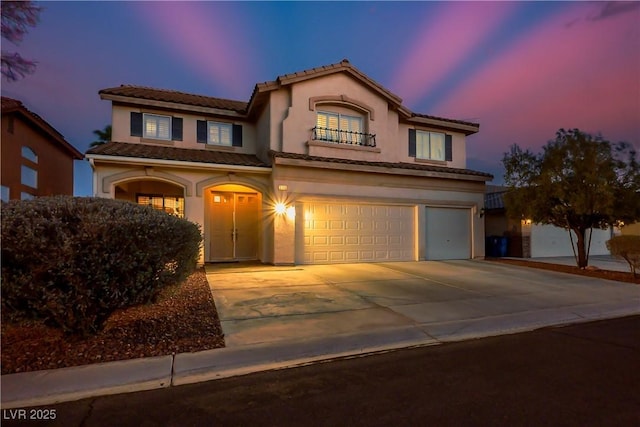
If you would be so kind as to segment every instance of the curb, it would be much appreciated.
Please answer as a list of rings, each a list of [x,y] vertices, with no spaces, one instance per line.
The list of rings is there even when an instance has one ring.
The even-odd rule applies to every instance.
[[[173,355],[109,362],[58,369],[2,375],[2,408],[5,409],[53,404],[97,396],[148,390],[169,387],[171,383],[171,376],[173,361]]]
[[[468,320],[442,322],[392,328],[356,334],[334,336],[327,338],[261,344],[209,350],[198,352],[110,362],[58,369],[2,375],[2,409],[22,408],[52,404],[100,396],[164,388],[271,370],[295,367],[347,357],[358,357],[406,348],[434,345],[488,337],[526,332],[547,327],[567,325],[640,314],[638,307],[631,307],[628,302],[605,303],[509,314]]]

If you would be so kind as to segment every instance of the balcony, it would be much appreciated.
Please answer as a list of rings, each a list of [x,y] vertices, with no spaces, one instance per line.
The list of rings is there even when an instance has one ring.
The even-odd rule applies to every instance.
[[[368,147],[376,147],[376,135],[350,131],[318,127],[314,127],[312,130],[312,139],[315,140],[340,144],[344,144]]]

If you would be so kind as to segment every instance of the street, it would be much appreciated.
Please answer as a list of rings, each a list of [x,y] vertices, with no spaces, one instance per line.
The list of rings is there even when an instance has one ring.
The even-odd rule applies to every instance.
[[[625,318],[536,330],[532,332],[396,351],[364,357],[344,359],[297,368],[267,372],[165,389],[96,398],[24,410],[2,410],[2,426],[33,425],[62,426],[218,426],[251,425],[289,426],[464,425],[511,425],[640,426],[640,315]]]

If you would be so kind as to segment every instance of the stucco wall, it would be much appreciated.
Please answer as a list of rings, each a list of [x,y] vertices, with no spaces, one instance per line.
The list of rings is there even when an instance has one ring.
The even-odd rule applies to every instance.
[[[568,232],[561,228],[549,225],[534,225],[531,225],[531,257],[573,256],[573,252]],[[590,255],[608,255],[609,251],[607,250],[605,242],[611,238],[611,229],[602,230],[594,229],[591,244]],[[575,234],[572,234],[575,247],[576,238]],[[587,232],[587,241],[589,237],[589,232]]]
[[[232,150],[233,152],[255,154],[257,150],[257,143],[256,126],[252,123],[233,119],[202,114],[188,114],[184,112],[168,112],[165,110],[161,110],[149,108],[139,108],[114,104],[112,112],[112,140],[119,142],[140,143],[140,142],[173,146],[178,148],[205,149]],[[183,134],[182,141],[167,141],[163,140],[147,139],[130,135],[131,112],[136,112],[149,113],[163,115],[170,115],[174,117],[181,117],[183,120]],[[232,147],[210,146],[197,142],[197,120],[207,120],[242,125],[242,139],[243,143],[242,147]]]
[[[408,155],[408,134],[410,128],[443,132],[441,130],[425,126],[415,126],[399,122],[399,114],[390,108],[387,100],[351,76],[344,74],[335,74],[296,83],[270,93],[271,134],[270,145],[273,150],[318,156],[382,162],[415,162],[414,158]],[[318,110],[327,110],[345,113],[363,117],[364,132],[376,135],[376,148],[342,145],[312,141],[312,128],[316,126],[316,114]],[[430,162],[438,165],[459,168],[466,168],[466,136],[461,133],[447,131],[452,137],[453,160],[449,162]]]

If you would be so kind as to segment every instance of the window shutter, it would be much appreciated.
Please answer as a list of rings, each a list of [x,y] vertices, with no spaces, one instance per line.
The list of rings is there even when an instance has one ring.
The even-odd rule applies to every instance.
[[[445,160],[448,161],[452,161],[452,135],[446,134],[445,137]]]
[[[409,136],[408,151],[408,155],[411,157],[416,157],[416,130],[414,129],[409,129]]]
[[[232,135],[232,146],[237,147],[242,147],[242,125],[233,124]]]
[[[141,137],[143,132],[143,114],[136,112],[131,112],[130,117],[130,132],[131,136],[136,136]]]
[[[207,123],[206,121],[198,120],[197,123],[197,142],[200,143],[207,143]]]
[[[182,141],[183,137],[183,119],[178,117],[172,117],[172,140],[181,141]]]

